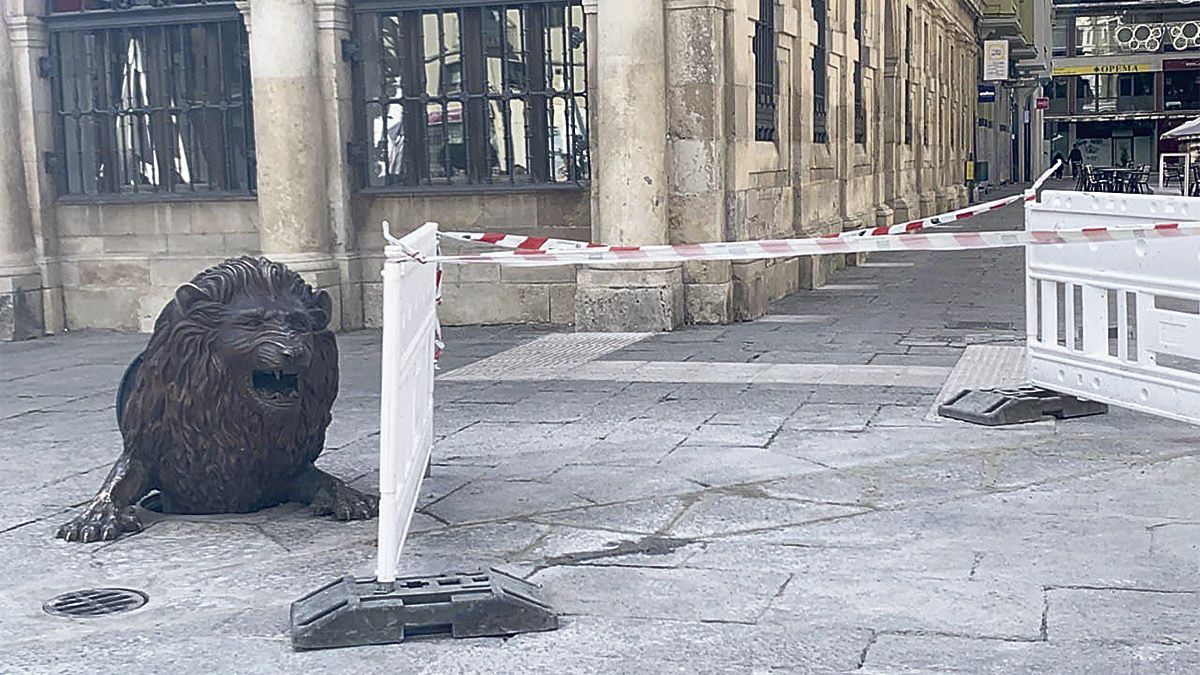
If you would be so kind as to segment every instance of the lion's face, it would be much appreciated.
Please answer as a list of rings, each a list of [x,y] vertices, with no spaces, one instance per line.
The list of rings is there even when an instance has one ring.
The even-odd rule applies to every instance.
[[[297,274],[265,258],[238,257],[227,260],[204,271],[176,290],[175,300],[167,305],[157,321],[150,349],[164,348],[172,353],[172,365],[166,368],[177,377],[188,374],[188,359],[200,359],[199,366],[212,365],[221,375],[220,385],[239,404],[268,415],[291,415],[300,409],[302,401],[328,373],[310,373],[314,365],[314,341],[327,332],[333,304],[328,292],[313,289]],[[332,366],[318,358],[314,367],[327,371]],[[198,382],[185,382],[183,386],[196,386]]]
[[[244,296],[225,306],[220,327],[216,332],[214,355],[225,361],[235,386],[245,387],[245,394],[255,404],[267,411],[281,411],[298,407],[301,397],[303,379],[307,376],[313,349],[313,327],[311,314],[301,303],[290,298],[268,298]]]

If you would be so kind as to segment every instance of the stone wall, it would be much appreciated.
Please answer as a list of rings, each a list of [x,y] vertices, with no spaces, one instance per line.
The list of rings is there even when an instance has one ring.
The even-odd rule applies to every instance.
[[[229,256],[259,253],[258,212],[254,200],[238,200],[113,204],[59,204],[56,210],[61,254],[59,262],[63,283],[67,329],[97,328],[149,331],[162,306],[173,297],[175,287],[191,279],[199,271]]]
[[[963,204],[963,163],[970,151],[975,115],[976,0],[864,0],[863,45],[854,36],[854,0],[828,0],[828,143],[814,143],[812,122],[813,56],[817,36],[811,0],[775,0],[776,140],[755,141],[755,67],[753,41],[760,3],[750,0],[584,0],[589,35],[592,184],[583,188],[420,192],[359,189],[349,149],[357,123],[351,65],[341,54],[342,40],[355,38],[350,0],[238,0],[249,34],[258,163],[257,197],[216,201],[82,202],[59,198],[40,158],[55,145],[49,81],[37,76],[37,58],[47,55],[46,0],[7,0],[3,5],[8,46],[0,43],[0,88],[15,91],[16,112],[0,121],[21,142],[0,156],[0,174],[10,208],[0,219],[0,338],[16,298],[26,314],[42,314],[22,330],[30,334],[91,327],[146,331],[177,283],[225,256],[260,252],[289,264],[335,297],[335,326],[345,329],[379,325],[383,219],[401,234],[431,219],[449,230],[496,231],[627,244],[681,243],[819,235],[905,220]],[[576,325],[586,329],[671,329],[683,323],[722,323],[759,317],[782,295],[824,284],[830,272],[861,257],[827,256],[776,261],[693,263],[632,269],[501,269],[494,266],[446,267],[441,315],[446,324],[529,322]],[[862,57],[868,126],[865,142],[854,142],[853,63]],[[295,109],[316,111],[283,133],[274,124]],[[913,98],[911,143],[904,143],[904,91]],[[905,9],[913,10],[912,36],[905,36]]]
[[[428,221],[437,222],[444,231],[486,231],[581,240],[590,238],[590,196],[588,190],[553,190],[479,193],[448,196],[364,194],[354,200],[356,272],[348,277],[347,293],[361,295],[363,326],[378,326],[381,319],[381,284],[379,276],[384,241],[380,222],[388,220],[396,236],[412,230]],[[574,320],[575,268],[502,268],[496,265],[446,266],[443,271],[443,301],[439,315],[445,325],[528,322],[570,325]],[[442,249],[448,253],[467,250],[470,246],[445,242]]]

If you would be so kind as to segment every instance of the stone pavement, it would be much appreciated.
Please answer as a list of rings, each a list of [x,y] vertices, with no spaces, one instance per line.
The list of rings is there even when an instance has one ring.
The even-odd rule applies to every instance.
[[[594,378],[455,380],[454,370],[547,335],[546,329],[513,326],[451,329],[436,400],[437,447],[404,558],[411,573],[496,564],[542,584],[563,618],[559,631],[500,640],[442,641],[294,654],[286,636],[289,601],[342,573],[371,574],[375,522],[344,524],[311,517],[291,504],[247,516],[154,517],[145,533],[108,544],[70,544],[52,539],[54,528],[91,496],[121,447],[112,405],[117,379],[146,336],[86,333],[0,346],[0,458],[0,560],[0,669],[4,672],[585,672],[913,672],[1200,673],[1200,450],[1197,428],[1116,409],[1102,417],[991,430],[928,417],[939,387],[970,344],[1019,345],[1023,337],[1021,251],[884,255],[836,275],[829,287],[786,298],[762,321],[649,336],[587,365]],[[376,487],[379,334],[341,335],[342,387],[321,466],[372,490]],[[57,593],[100,585],[145,590],[151,602],[135,612],[97,619],[66,619],[43,614],[40,604]],[[1019,227],[1020,211],[1014,208],[963,223],[972,227]],[[760,381],[761,364],[780,364],[778,381]]]

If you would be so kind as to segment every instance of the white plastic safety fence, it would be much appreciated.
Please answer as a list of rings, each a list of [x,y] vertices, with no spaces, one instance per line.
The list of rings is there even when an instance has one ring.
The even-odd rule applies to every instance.
[[[1200,425],[1200,236],[1177,236],[1066,245],[1031,246],[1027,248],[1027,290],[1028,374],[1032,383],[1053,390]],[[1064,192],[1044,192],[1041,201],[1026,204],[1026,229],[1033,231],[1132,226],[1200,221],[1200,198]]]
[[[417,262],[437,254],[437,224],[429,223],[397,241],[390,236],[383,271],[383,318],[380,441],[380,503],[379,507],[377,581],[386,585],[395,581],[398,560],[408,532],[433,442],[433,399],[436,310],[437,265]]]

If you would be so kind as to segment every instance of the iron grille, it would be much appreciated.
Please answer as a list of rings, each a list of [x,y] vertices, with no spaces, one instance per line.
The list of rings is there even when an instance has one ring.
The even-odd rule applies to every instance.
[[[755,141],[776,141],[776,87],[776,61],[775,54],[776,42],[774,20],[774,0],[759,0],[759,18],[756,24],[753,45],[755,61],[755,92],[756,96]]]
[[[864,38],[864,23],[863,4],[862,0],[854,0],[854,35],[858,45],[858,60],[854,63],[853,76],[854,104],[854,122],[853,131],[855,144],[866,144],[866,119],[865,98],[863,80],[863,68],[868,58],[868,53]]]
[[[368,188],[444,188],[456,186],[578,185],[590,179],[587,82],[587,38],[581,0],[529,0],[502,2],[423,2],[373,3],[359,7],[356,79],[362,108],[359,125],[362,152],[358,160]]]
[[[49,72],[53,80],[56,151],[48,164],[54,169],[63,195],[161,198],[165,195],[253,194],[256,186],[247,35],[234,5],[215,2],[155,1],[152,6],[137,0],[87,0],[69,14],[54,14],[47,18],[51,31]],[[130,25],[122,21],[136,10],[147,12]],[[184,22],[176,12],[185,4],[193,5]],[[54,7],[63,12],[64,0]]]
[[[827,113],[826,98],[828,74],[827,69],[827,41],[828,21],[826,0],[812,0],[814,19],[817,24],[817,38],[812,59],[813,81],[813,142],[820,144],[828,143]]]
[[[854,142],[857,144],[866,144],[866,115],[863,86],[862,63],[857,61],[854,65],[853,80],[855,97],[854,104]]]
[[[129,10],[136,11],[169,7],[219,5],[231,5],[235,0],[50,0],[49,9],[50,14],[58,14],[72,12],[119,12]]]
[[[905,65],[910,64],[912,59],[912,27],[913,11],[911,7],[906,7],[905,12],[905,32],[904,36],[905,44],[904,43]]]
[[[906,81],[903,85],[905,89],[904,94],[904,142],[907,146],[912,144],[913,126],[912,115],[913,115],[911,86]]]

